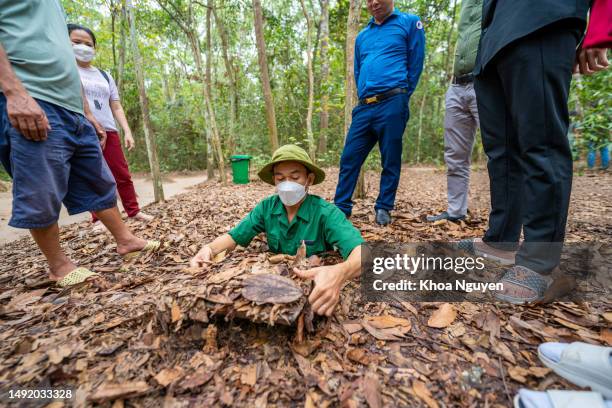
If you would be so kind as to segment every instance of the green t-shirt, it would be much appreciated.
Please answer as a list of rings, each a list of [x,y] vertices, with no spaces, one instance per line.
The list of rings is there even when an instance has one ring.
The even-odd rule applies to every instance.
[[[291,223],[289,224],[286,211],[278,195],[273,195],[264,199],[234,228],[229,233],[237,244],[246,247],[257,234],[265,232],[269,248],[272,252],[292,255],[296,254],[302,240],[307,240],[307,256],[323,252],[337,248],[344,259],[348,257],[353,249],[364,242],[360,233],[337,207],[318,196],[308,194]]]
[[[62,107],[74,112],[83,113],[83,103],[80,80],[75,58],[69,38],[63,9],[58,0],[0,0],[0,40],[15,73],[31,96]]]

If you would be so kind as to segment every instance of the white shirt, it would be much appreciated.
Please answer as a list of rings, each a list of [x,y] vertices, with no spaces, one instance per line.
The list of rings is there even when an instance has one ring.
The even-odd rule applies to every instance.
[[[111,75],[107,73],[109,80],[106,80],[98,68],[93,67],[83,68],[79,66],[78,68],[85,94],[92,112],[96,120],[108,131],[117,131],[117,127],[110,106],[110,101],[117,101],[120,99],[117,87],[114,80]]]

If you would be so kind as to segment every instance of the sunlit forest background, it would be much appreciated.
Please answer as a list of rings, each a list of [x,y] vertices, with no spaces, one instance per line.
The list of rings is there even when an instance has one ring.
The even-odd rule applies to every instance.
[[[69,22],[88,26],[95,32],[98,42],[95,65],[111,73],[118,83],[123,104],[138,146],[127,156],[133,171],[148,171],[149,163],[144,140],[142,106],[136,74],[133,41],[139,50],[152,133],[156,141],[161,172],[217,168],[219,156],[227,164],[232,154],[250,154],[258,165],[270,155],[274,144],[269,119],[271,106],[279,145],[291,142],[305,146],[322,165],[336,165],[344,143],[347,114],[355,101],[346,97],[346,88],[352,79],[347,73],[347,34],[351,29],[349,10],[355,10],[352,29],[359,31],[370,19],[363,0],[92,0],[62,0]],[[419,15],[424,22],[427,44],[425,67],[418,86],[411,99],[411,116],[405,133],[404,162],[442,165],[444,97],[451,76],[461,1],[455,0],[398,0],[395,5],[399,10]],[[610,132],[612,72],[608,71],[590,78],[574,76],[570,105],[577,128],[574,150],[578,159],[589,146],[596,147],[609,143]],[[258,26],[262,28],[272,105],[266,104],[256,31]],[[375,147],[368,162],[369,167],[378,167],[378,153]],[[476,162],[486,159],[478,142],[473,154]],[[261,8],[261,22],[255,18],[257,8]],[[134,24],[134,34],[130,34],[130,17]],[[215,154],[215,136],[221,152]],[[349,57],[352,53],[352,38],[349,42]]]

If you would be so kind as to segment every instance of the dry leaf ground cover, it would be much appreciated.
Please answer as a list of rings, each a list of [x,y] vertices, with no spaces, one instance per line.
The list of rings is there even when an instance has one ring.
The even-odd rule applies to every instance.
[[[72,258],[102,274],[104,280],[61,291],[46,282],[45,261],[29,238],[0,247],[0,389],[42,386],[73,387],[77,396],[66,405],[87,405],[151,407],[156,406],[295,406],[316,407],[339,406],[397,406],[460,407],[507,406],[518,388],[573,388],[540,364],[535,350],[541,341],[581,341],[612,344],[612,305],[604,303],[560,303],[537,308],[467,303],[366,303],[356,281],[344,288],[339,308],[332,319],[314,318],[312,332],[296,333],[296,326],[268,325],[287,309],[255,309],[244,300],[240,305],[245,315],[264,316],[264,323],[254,324],[229,311],[229,318],[219,313],[241,301],[226,282],[234,282],[241,272],[272,268],[263,240],[257,239],[247,251],[238,250],[216,261],[210,274],[186,270],[186,263],[201,244],[228,230],[260,199],[271,193],[271,188],[257,181],[247,186],[222,186],[207,182],[166,203],[149,206],[146,210],[158,217],[151,225],[130,224],[142,237],[162,239],[162,250],[123,266],[108,235],[91,236],[87,223],[62,228],[62,241]],[[467,223],[430,225],[423,222],[424,216],[445,208],[445,172],[432,169],[407,168],[403,171],[393,226],[375,227],[371,210],[377,191],[377,174],[368,174],[368,197],[356,205],[353,220],[367,239],[406,242],[480,236],[484,230],[488,208],[488,181],[485,171],[476,171],[472,180],[470,217]],[[612,242],[612,176],[607,172],[575,177],[567,241]],[[338,172],[331,168],[327,181],[312,191],[331,200]]]

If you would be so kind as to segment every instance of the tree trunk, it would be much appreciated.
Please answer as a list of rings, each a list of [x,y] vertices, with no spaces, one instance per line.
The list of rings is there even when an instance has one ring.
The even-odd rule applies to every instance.
[[[419,164],[420,162],[420,156],[422,132],[423,123],[424,109],[428,91],[424,89],[423,97],[421,101],[419,112],[419,121],[417,137],[416,150],[416,163]],[[428,81],[423,81],[426,83]]]
[[[457,43],[455,41],[455,47],[451,47],[452,35],[455,30],[455,23],[457,11],[457,0],[452,0],[452,6],[450,15],[451,19],[448,25],[448,30],[445,34],[446,38],[446,47],[447,51],[444,56],[443,66],[446,74],[440,78],[440,84],[442,88],[447,87],[449,82],[452,78],[452,71],[454,63],[456,47]],[[441,118],[441,108],[444,101],[444,97],[434,96],[432,101],[435,105],[435,113],[433,114],[433,118]]]
[[[122,0],[120,7],[121,15],[120,13],[119,34],[120,32],[119,44],[117,70],[117,86],[121,96],[124,92],[125,58],[125,52],[127,48],[126,41],[127,36],[126,29],[126,24],[127,18],[126,13],[125,0]]]
[[[205,129],[207,138],[207,170],[212,171],[212,160],[208,158],[208,150],[214,151],[213,159],[216,159],[222,183],[226,184],[227,180],[225,169],[225,165],[216,118],[212,102],[211,91],[211,79],[202,62],[201,49],[195,22],[193,18],[193,1],[189,1],[187,10],[181,10],[180,6],[171,2],[158,0],[157,3],[166,11],[188,38],[195,62],[196,66],[196,73],[202,84],[204,100],[204,114],[206,125]],[[212,57],[211,44],[207,44],[207,63],[211,61]],[[207,12],[207,33],[210,34],[211,15]],[[209,42],[210,35],[207,35],[207,43]],[[210,11],[210,6],[206,8]]]
[[[116,40],[116,14],[117,8],[114,0],[110,0],[109,8],[111,15],[111,40],[113,60],[113,76],[117,79],[117,63]]]
[[[164,194],[157,153],[156,138],[150,121],[150,117],[146,92],[141,58],[138,46],[137,40],[132,1],[126,0],[127,16],[129,24],[133,57],[139,91],[143,123],[143,127],[150,169],[153,181],[154,193],[154,198],[156,202],[164,202]]]
[[[278,135],[275,114],[274,104],[269,75],[263,26],[263,14],[260,0],[253,0],[254,22],[258,55],[263,93],[266,107],[266,115],[269,133],[271,147],[274,152],[278,147]]]
[[[457,0],[453,0],[451,15],[451,20],[448,26],[448,31],[446,35],[447,36],[446,40],[447,44],[446,45],[447,51],[444,57],[444,67],[446,75],[445,78],[445,82],[448,81],[451,76],[452,65],[454,62],[455,54],[451,50],[452,33],[455,31],[455,26],[454,28],[456,16]]]
[[[237,138],[236,131],[238,124],[238,108],[239,104],[238,97],[238,89],[235,69],[233,65],[233,62],[229,55],[229,40],[227,32],[222,20],[219,18],[216,4],[212,9],[215,22],[221,41],[223,58],[227,75],[229,82],[230,122],[228,132],[227,146],[230,154],[234,154],[236,147],[236,140]]]
[[[211,96],[209,91],[210,85],[206,79],[205,70],[202,64],[201,53],[199,43],[196,32],[192,31],[186,35],[188,35],[194,56],[197,71],[200,77],[204,77],[203,91],[205,102],[205,109],[206,131],[210,138],[211,144],[208,145],[208,149],[214,149],[215,155],[214,159],[217,161],[217,166],[219,170],[221,181],[223,184],[227,184],[227,178],[225,172],[225,165],[220,140],[219,133],[216,121],[216,116],[213,108]],[[207,58],[211,58],[211,56],[207,54]],[[212,169],[212,162],[210,166]]]
[[[305,0],[300,0],[300,2],[307,26],[307,30],[306,34],[307,40],[307,60],[308,82],[308,103],[306,120],[307,134],[307,138],[309,150],[309,154],[312,160],[315,160],[316,150],[312,126],[312,122],[314,102],[314,77],[312,55],[312,21],[305,4]]]
[[[210,50],[212,46],[211,31],[211,11],[210,7],[207,7],[206,14],[206,53],[205,76],[205,84],[206,90],[210,99],[211,91],[211,55]],[[207,174],[208,180],[213,180],[214,176],[214,164],[212,144],[212,131],[206,131],[207,141]],[[207,126],[210,130],[209,124],[207,119]],[[210,1],[208,5],[210,6]]]
[[[357,93],[354,75],[354,51],[355,39],[358,32],[361,7],[361,0],[350,0],[349,11],[347,23],[347,31],[345,49],[345,107],[344,130],[346,136],[352,120],[352,110],[357,102]]]
[[[361,7],[361,0],[350,0],[349,11],[347,23],[347,30],[345,52],[346,69],[345,76],[345,119],[344,123],[345,141],[352,119],[352,110],[357,102],[357,95],[354,74],[354,46],[356,37],[359,29],[359,23]],[[364,198],[366,194],[364,172],[362,167],[353,198]]]
[[[320,44],[321,70],[320,77],[321,101],[320,124],[320,131],[318,147],[318,152],[323,153],[327,151],[327,134],[329,126],[329,105],[328,107],[329,97],[328,91],[329,85],[329,78],[330,64],[328,52],[329,48],[329,0],[320,0],[321,13],[320,32],[321,39]]]

